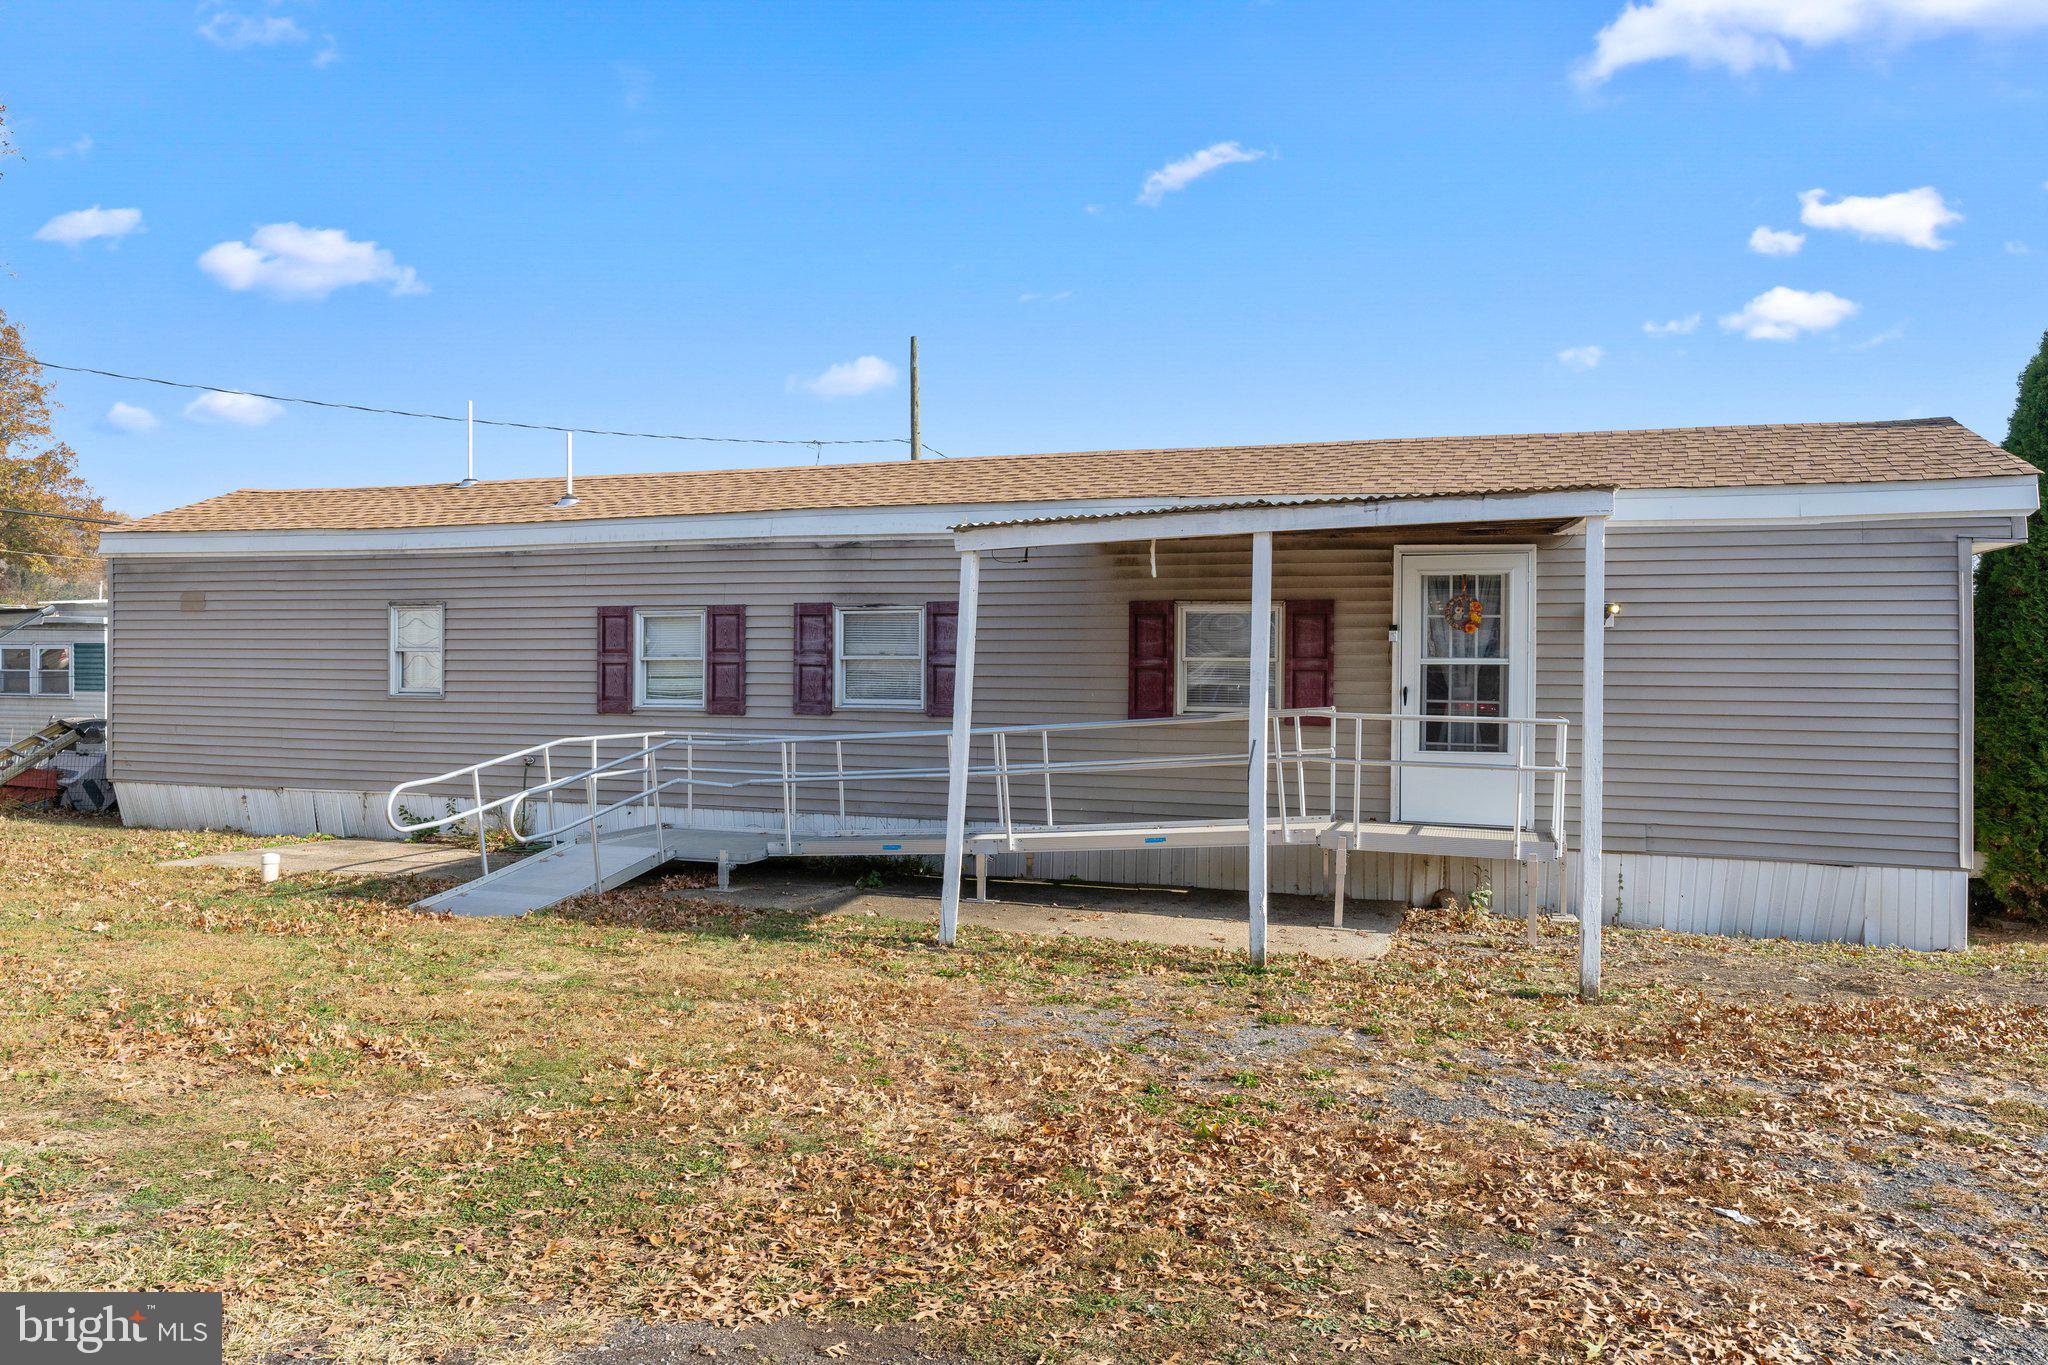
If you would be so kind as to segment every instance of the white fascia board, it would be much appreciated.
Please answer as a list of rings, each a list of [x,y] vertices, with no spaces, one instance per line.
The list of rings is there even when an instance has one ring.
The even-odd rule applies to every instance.
[[[947,542],[953,526],[970,519],[999,519],[1157,507],[1157,498],[1076,501],[835,509],[759,513],[627,518],[373,530],[284,530],[237,532],[185,532],[103,531],[99,541],[101,555],[127,557],[251,557],[352,555],[433,552],[488,552],[644,544],[782,542],[800,543],[918,539]],[[1229,502],[1231,498],[1188,499],[1190,506]]]
[[[950,529],[965,522],[1013,521],[1030,517],[1145,510],[1160,505],[1157,497],[1078,501],[867,508],[374,530],[209,532],[105,531],[100,538],[101,554],[120,557],[253,557],[482,552],[644,544],[930,540],[970,548],[999,548],[1028,543],[1004,537],[1033,527],[988,528],[956,534]],[[1249,511],[1299,513],[1305,522],[1320,513],[1401,508],[1416,520],[1340,520],[1332,526],[1387,526],[1439,524],[1454,521],[1590,515],[1584,509],[1553,512],[1506,511],[1536,499],[1601,498],[1617,524],[1678,525],[1738,522],[1861,520],[1959,515],[2031,515],[2038,507],[2038,482],[2030,476],[1985,479],[1698,490],[1625,490],[1612,495],[1573,493],[1470,498],[1396,499],[1380,503],[1308,503]],[[1111,523],[1046,523],[1035,530],[1088,525],[1105,529],[1078,537],[1084,541],[1145,539],[1183,534],[1232,534],[1227,531],[1154,532],[1134,529],[1142,519],[1130,516]],[[1241,495],[1186,499],[1187,512],[1160,512],[1162,519],[1244,501]],[[969,545],[969,537],[988,537],[987,544]],[[1270,523],[1270,529],[1310,529]]]
[[[1616,524],[1665,526],[1783,521],[1817,522],[1939,517],[1961,515],[2028,516],[2038,509],[2039,481],[2029,475],[1988,478],[1694,490],[1624,490],[1616,495],[1614,518]]]
[[[1615,495],[1605,490],[1496,496],[1405,498],[1368,502],[1334,502],[1164,511],[1146,515],[973,527],[956,532],[953,545],[960,551],[983,551],[1150,540],[1244,535],[1259,531],[1286,532],[1337,529],[1400,528],[1464,523],[1533,520],[1575,520],[1612,513]]]

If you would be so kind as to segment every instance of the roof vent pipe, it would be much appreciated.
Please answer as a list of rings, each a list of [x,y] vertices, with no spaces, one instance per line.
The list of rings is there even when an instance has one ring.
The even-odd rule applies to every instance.
[[[566,462],[564,495],[553,505],[558,508],[574,507],[579,501],[574,492],[574,432],[566,432]]]
[[[459,489],[472,488],[477,482],[474,472],[474,402],[470,400],[467,406],[466,431],[467,439],[467,469],[466,476],[454,486]]]

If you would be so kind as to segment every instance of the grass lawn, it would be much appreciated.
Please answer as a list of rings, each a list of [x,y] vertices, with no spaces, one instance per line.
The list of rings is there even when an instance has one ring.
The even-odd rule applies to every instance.
[[[964,931],[957,951],[932,949],[921,926],[857,914],[820,920],[720,908],[678,878],[511,922],[423,918],[403,908],[422,888],[154,865],[250,840],[0,813],[0,1288],[223,1288],[231,1359],[553,1360],[620,1332],[794,1320],[859,1345],[873,1325],[936,1356],[1005,1359],[1642,1359],[2011,1358],[2047,1337],[2048,941],[2004,937],[1946,956],[1609,931],[1606,1002],[1578,1004],[1563,929],[1528,951],[1514,925],[1417,915],[1381,964],[1288,960],[1256,973],[1233,955]]]

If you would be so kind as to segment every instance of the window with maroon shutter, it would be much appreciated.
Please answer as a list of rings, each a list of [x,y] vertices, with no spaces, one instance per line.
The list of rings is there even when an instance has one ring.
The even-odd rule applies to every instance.
[[[951,717],[954,710],[958,616],[958,605],[955,600],[927,601],[925,612],[925,714],[934,717]]]
[[[1329,600],[1288,601],[1285,605],[1285,655],[1287,707],[1294,708],[1319,708],[1334,705],[1333,669],[1334,659],[1334,603]],[[1328,724],[1320,718],[1308,718],[1302,723],[1310,725]]]
[[[1129,647],[1129,694],[1128,717],[1134,719],[1171,717],[1175,710],[1174,602],[1170,601],[1133,601],[1130,605]]]
[[[633,609],[629,607],[599,607],[597,611],[597,711],[602,714],[623,714],[631,712],[633,696]]]
[[[834,609],[831,603],[797,603],[794,607],[794,666],[792,710],[794,714],[825,715],[832,713],[834,690]]]
[[[746,608],[742,605],[725,605],[706,608],[706,712],[718,715],[745,715],[746,665],[745,630]]]

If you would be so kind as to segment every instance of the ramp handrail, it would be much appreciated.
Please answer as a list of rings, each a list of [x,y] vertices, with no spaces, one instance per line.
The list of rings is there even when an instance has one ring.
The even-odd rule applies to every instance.
[[[879,742],[940,741],[950,753],[951,729],[929,728],[813,734],[651,730],[575,736],[549,741],[441,774],[396,785],[387,800],[387,819],[399,832],[414,833],[474,820],[485,871],[489,872],[488,817],[495,812],[504,828],[521,841],[558,843],[585,831],[592,848],[594,886],[602,881],[598,850],[606,819],[637,806],[665,852],[666,796],[680,790],[685,821],[695,813],[698,792],[778,788],[784,851],[794,852],[803,790],[831,786],[838,820],[845,820],[849,784],[947,779],[945,756],[930,764],[848,767],[847,747]],[[1267,744],[1282,842],[1292,842],[1297,824],[1323,828],[1348,812],[1354,849],[1365,818],[1364,772],[1384,768],[1396,783],[1407,768],[1471,769],[1472,759],[1417,757],[1433,750],[1392,742],[1386,757],[1367,756],[1368,727],[1451,725],[1506,731],[1499,749],[1475,752],[1512,754],[1514,764],[1488,764],[1494,771],[1514,771],[1513,856],[1520,860],[1542,777],[1550,777],[1548,838],[1563,852],[1570,724],[1562,718],[1347,711],[1328,707],[1275,709]],[[1022,825],[1027,830],[1059,830],[1053,778],[1060,775],[1152,772],[1210,767],[1242,767],[1251,757],[1243,743],[1195,752],[1127,753],[1054,760],[1053,741],[1130,730],[1172,730],[1235,724],[1242,733],[1246,711],[1170,717],[974,727],[968,742],[986,741],[989,759],[968,767],[969,782],[994,780],[997,820],[1007,848],[1017,848],[1017,780],[1038,777],[1044,822]],[[459,783],[469,787],[470,807],[420,820],[403,811],[402,798]],[[519,763],[519,786],[506,794],[485,799],[486,780]],[[565,820],[557,813],[556,794],[581,786],[582,813]],[[625,796],[601,802],[600,783],[638,775]],[[798,752],[830,745],[832,766],[805,767]],[[521,832],[528,811],[545,801],[546,828]],[[557,778],[556,755],[573,751],[578,768]],[[1539,735],[1550,731],[1552,762],[1537,762]],[[1327,778],[1311,805],[1310,769]],[[1012,743],[1022,739],[1028,756],[1013,758]],[[1345,801],[1339,776],[1349,772],[1349,801]],[[626,751],[606,758],[607,747],[623,745]]]

